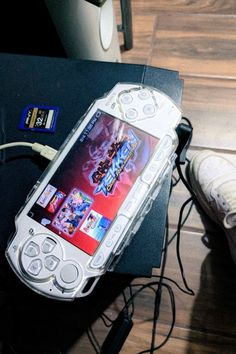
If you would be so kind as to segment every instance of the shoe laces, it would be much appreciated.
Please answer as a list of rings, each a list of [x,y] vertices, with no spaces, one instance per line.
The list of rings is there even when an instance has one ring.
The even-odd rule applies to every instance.
[[[230,229],[236,226],[236,183],[233,189],[228,187],[230,187],[230,186],[226,184],[222,185],[217,194],[218,200],[219,201],[220,199],[221,209],[223,211],[225,215],[223,221],[225,228]]]

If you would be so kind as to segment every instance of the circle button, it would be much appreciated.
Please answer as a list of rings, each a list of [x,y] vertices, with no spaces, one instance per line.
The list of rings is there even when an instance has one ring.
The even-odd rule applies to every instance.
[[[78,269],[75,265],[71,264],[66,264],[68,265],[63,266],[60,273],[61,280],[65,283],[69,284],[75,282],[78,277],[79,273]]]
[[[156,111],[155,106],[152,104],[146,104],[143,108],[143,113],[146,115],[150,115],[148,116],[153,115],[154,115]]]

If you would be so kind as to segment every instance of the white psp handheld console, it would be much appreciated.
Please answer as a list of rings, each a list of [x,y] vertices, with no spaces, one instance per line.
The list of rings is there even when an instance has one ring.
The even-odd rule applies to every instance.
[[[53,161],[27,197],[26,202],[16,217],[16,233],[10,242],[6,251],[6,256],[11,266],[22,281],[35,291],[51,298],[69,300],[87,295],[91,292],[102,274],[112,269],[118,256],[130,242],[159,192],[165,175],[169,172],[173,162],[178,141],[175,129],[181,118],[181,113],[173,101],[163,93],[151,87],[135,84],[118,83],[108,94],[94,102],[72,131]]]

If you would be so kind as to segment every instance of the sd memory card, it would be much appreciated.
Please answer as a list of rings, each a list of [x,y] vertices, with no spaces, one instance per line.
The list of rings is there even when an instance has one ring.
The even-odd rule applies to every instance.
[[[49,133],[55,132],[57,116],[58,116],[58,111],[59,111],[58,107],[47,106],[43,106],[29,105],[24,110],[22,115],[20,124],[19,129],[24,130],[36,131],[47,132],[51,132]]]

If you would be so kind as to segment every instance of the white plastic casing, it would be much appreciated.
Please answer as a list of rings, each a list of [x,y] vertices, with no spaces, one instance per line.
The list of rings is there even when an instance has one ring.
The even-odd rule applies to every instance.
[[[64,143],[56,156],[29,194],[24,205],[15,218],[16,232],[10,241],[6,252],[6,256],[12,268],[22,281],[35,291],[48,297],[64,300],[69,300],[88,295],[94,288],[101,275],[114,268],[115,262],[130,242],[158,194],[164,179],[172,167],[178,142],[175,129],[181,119],[181,111],[168,96],[154,88],[138,84],[118,83],[111,91],[102,98],[95,101],[86,113],[80,120]],[[39,197],[86,126],[98,109],[126,122],[159,140],[154,152],[142,172],[136,180],[118,211],[114,220],[92,257],[30,217],[28,213]]]

